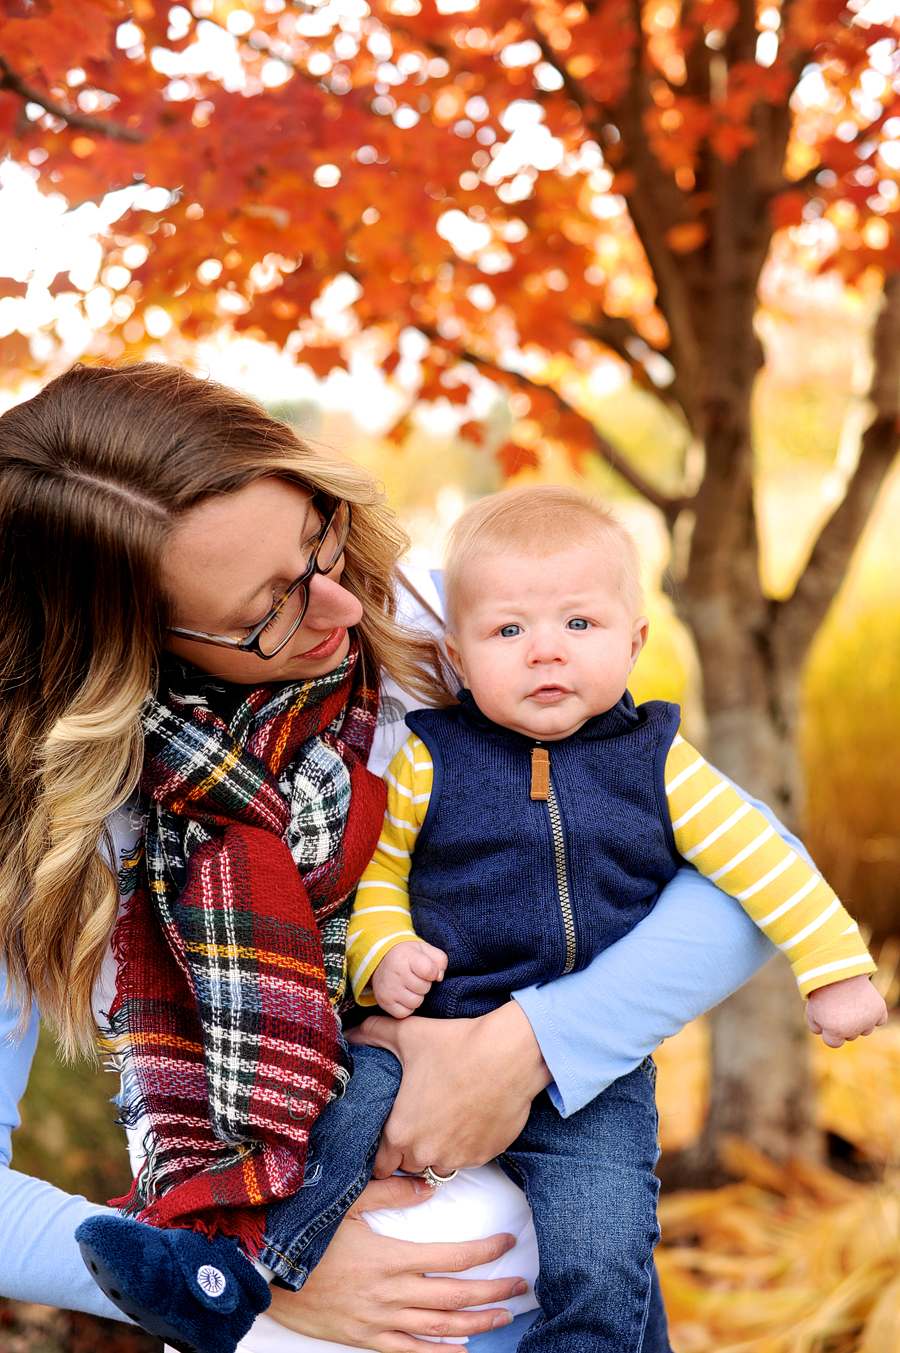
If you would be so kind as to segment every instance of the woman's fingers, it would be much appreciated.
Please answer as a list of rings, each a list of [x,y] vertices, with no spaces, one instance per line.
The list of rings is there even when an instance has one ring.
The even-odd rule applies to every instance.
[[[513,1001],[478,1019],[434,1020],[412,1017],[398,1022],[383,1016],[370,1017],[349,1035],[350,1041],[382,1047],[398,1056],[404,1070],[400,1091],[383,1130],[373,1174],[381,1179],[399,1168],[419,1174],[429,1165],[442,1175],[460,1167],[478,1165],[500,1154],[517,1137],[529,1115],[532,1099],[551,1079],[525,1012]]]
[[[391,1243],[396,1247],[395,1270],[413,1275],[420,1299],[425,1292],[431,1297],[433,1287],[439,1280],[431,1278],[423,1279],[422,1274],[448,1273],[459,1272],[495,1261],[515,1245],[515,1236],[504,1233],[482,1239],[462,1242],[417,1242],[396,1240]],[[454,1280],[444,1279],[445,1283],[452,1282],[452,1290],[458,1298],[453,1303],[453,1309],[475,1304],[482,1304],[495,1298],[483,1294],[487,1289],[482,1285],[489,1281],[476,1279]],[[427,1288],[418,1289],[419,1281],[427,1281]],[[508,1279],[511,1284],[518,1283],[520,1279]],[[510,1295],[510,1289],[506,1289],[504,1296]]]
[[[362,1212],[394,1208],[406,1208],[423,1202],[433,1194],[433,1190],[424,1179],[414,1176],[393,1176],[389,1178],[370,1181],[348,1211],[347,1216],[359,1216]]]
[[[423,1313],[432,1315],[436,1312],[443,1314],[456,1313],[463,1316],[463,1323],[471,1322],[473,1316],[488,1317],[487,1321],[482,1320],[478,1329],[492,1328],[491,1321],[496,1314],[496,1309],[474,1312],[466,1308],[477,1306],[487,1306],[495,1308],[517,1296],[523,1295],[528,1291],[526,1280],[519,1278],[485,1279],[461,1279],[446,1277],[427,1277],[419,1280],[428,1283],[427,1289],[416,1288],[419,1298],[428,1300],[428,1309]],[[447,1332],[460,1332],[456,1329]]]
[[[381,1182],[388,1177],[394,1176],[396,1171],[403,1168],[403,1163],[405,1152],[403,1144],[388,1138],[383,1129],[373,1168],[373,1178]]]
[[[510,1323],[510,1312],[501,1309],[473,1312],[447,1313],[437,1310],[412,1307],[380,1308],[371,1302],[361,1302],[359,1313],[352,1313],[344,1308],[322,1312],[303,1309],[304,1288],[298,1294],[274,1287],[268,1315],[284,1327],[317,1338],[345,1344],[351,1348],[373,1350],[377,1353],[459,1353],[460,1344],[424,1343],[423,1338],[463,1337],[481,1333]]]
[[[426,1353],[419,1341],[427,1335],[428,1339],[470,1336],[509,1324],[513,1316],[501,1304],[527,1291],[527,1285],[523,1279],[477,1280],[469,1281],[445,1278],[428,1278],[418,1274],[410,1285],[411,1302],[395,1313],[397,1329],[383,1332],[381,1343],[372,1342],[374,1349],[415,1349],[417,1353]],[[491,1309],[477,1311],[461,1309],[466,1306],[489,1304]]]
[[[412,1308],[399,1313],[399,1318],[404,1330],[391,1331],[382,1336],[382,1342],[374,1343],[371,1347],[387,1353],[439,1353],[460,1353],[460,1345],[425,1343],[423,1339],[469,1336],[485,1332],[509,1324],[512,1318],[509,1312],[497,1311],[474,1312],[444,1317],[427,1310],[423,1311]]]
[[[523,1278],[480,1279],[426,1278],[427,1271],[453,1273],[497,1259],[515,1243],[507,1233],[463,1243],[418,1244],[375,1235],[365,1222],[364,1212],[414,1205],[432,1193],[421,1179],[397,1177],[371,1182],[345,1217],[323,1257],[297,1294],[273,1286],[269,1314],[284,1326],[312,1336],[385,1353],[458,1353],[458,1345],[423,1344],[421,1340],[481,1333],[509,1321],[509,1312],[497,1307],[483,1311],[467,1311],[464,1307],[505,1301],[527,1289]]]

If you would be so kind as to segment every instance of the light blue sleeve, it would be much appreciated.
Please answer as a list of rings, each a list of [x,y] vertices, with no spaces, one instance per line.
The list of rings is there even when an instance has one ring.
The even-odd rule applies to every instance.
[[[529,1019],[554,1080],[547,1090],[563,1117],[576,1113],[620,1076],[629,1073],[666,1038],[737,990],[775,954],[775,948],[736,902],[692,868],[685,865],[664,889],[653,911],[625,937],[599,954],[586,969],[513,994]],[[744,794],[798,853],[809,859],[802,844],[784,828],[766,806]]]
[[[110,1210],[59,1190],[50,1184],[11,1169],[11,1133],[19,1124],[18,1104],[25,1090],[37,1041],[39,1020],[34,1010],[24,1037],[19,1038],[16,1031],[17,1017],[2,995],[6,976],[0,971],[0,1053],[0,1294],[13,1299],[78,1310],[121,1320],[122,1316],[91,1279],[74,1240],[74,1230],[85,1217]]]

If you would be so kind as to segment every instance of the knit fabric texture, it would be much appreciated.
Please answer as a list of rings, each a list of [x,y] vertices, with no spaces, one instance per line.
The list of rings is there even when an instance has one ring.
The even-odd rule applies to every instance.
[[[309,1130],[320,1111],[346,1085],[349,1062],[332,1004],[344,990],[342,943],[355,885],[376,844],[385,804],[384,783],[365,768],[377,718],[377,692],[363,682],[357,645],[335,672],[311,681],[246,688],[174,677],[164,697],[148,701],[143,720],[146,746],[142,789],[150,804],[142,851],[126,868],[127,905],[112,936],[120,974],[110,1018],[114,1050],[129,1057],[134,1073],[123,1116],[128,1123],[149,1118],[148,1159],[121,1209],[145,1222],[234,1236],[253,1254],[262,1240],[265,1204],[293,1193],[302,1184]],[[328,936],[328,979],[323,952],[323,932]]]
[[[654,700],[636,708],[628,692],[612,709],[590,719],[571,737],[549,744],[550,775],[560,819],[555,829],[549,803],[530,799],[531,765],[535,741],[487,720],[465,689],[456,707],[409,713],[406,723],[426,744],[434,765],[433,789],[409,874],[409,894],[415,934],[444,950],[451,959],[446,976],[427,993],[420,1013],[451,1018],[478,1016],[509,1000],[511,992],[562,975],[571,953],[573,968],[582,969],[600,952],[627,933],[647,915],[679,864],[665,794],[665,760],[680,723],[678,707]],[[560,896],[564,886],[570,914],[569,934]]]

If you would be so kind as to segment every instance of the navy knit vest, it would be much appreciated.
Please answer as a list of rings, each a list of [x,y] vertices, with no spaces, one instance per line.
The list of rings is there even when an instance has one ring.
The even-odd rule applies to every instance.
[[[488,721],[465,690],[459,707],[411,712],[405,721],[427,746],[435,763],[433,791],[414,854],[410,885],[413,924],[419,936],[449,953],[448,976],[432,986],[420,1013],[450,1017],[478,1016],[506,1002],[513,991],[559,976],[574,957],[574,969],[584,968],[596,954],[626,934],[647,915],[679,864],[665,793],[663,769],[680,721],[679,707],[655,700],[636,708],[629,694],[610,710],[587,721],[578,732],[565,740],[540,744],[549,750],[551,779],[562,827],[562,852],[554,840],[549,803],[530,799],[531,754],[536,742]],[[568,890],[568,951],[560,884]]]

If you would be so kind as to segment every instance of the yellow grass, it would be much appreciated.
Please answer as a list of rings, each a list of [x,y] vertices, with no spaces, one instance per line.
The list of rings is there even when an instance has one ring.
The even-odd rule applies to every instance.
[[[728,1169],[743,1182],[710,1192],[664,1195],[659,1208],[664,1239],[657,1253],[675,1353],[900,1353],[900,1024],[893,1024],[870,1038],[833,1051],[816,1039],[813,1049],[817,1086],[817,1116],[820,1126],[854,1144],[860,1154],[885,1167],[881,1184],[860,1185],[817,1165],[796,1161],[781,1169],[738,1138],[726,1142],[723,1151]],[[702,1126],[707,1082],[708,1043],[703,1022],[698,1021],[659,1050],[660,1139],[665,1150],[674,1150],[692,1140]]]

